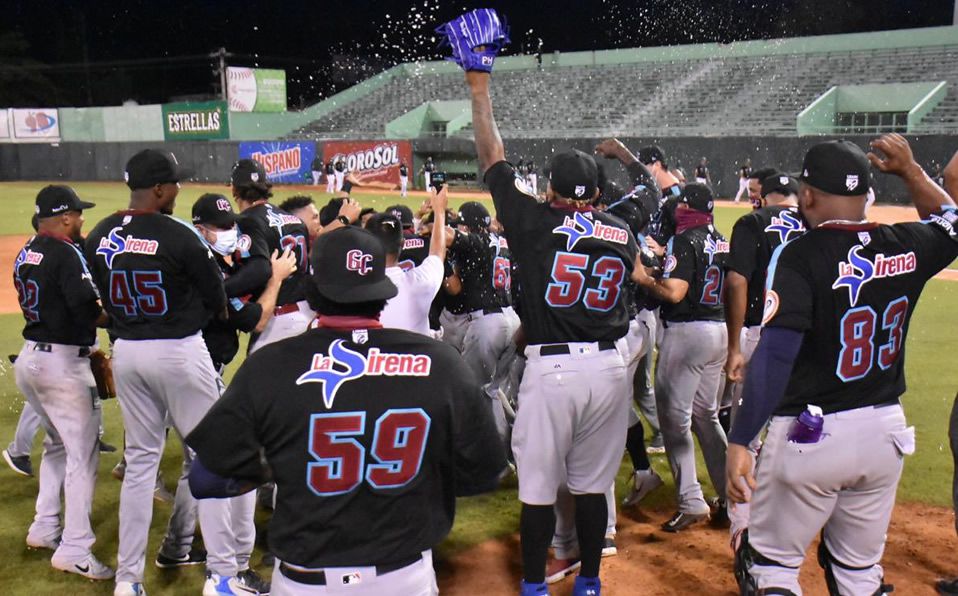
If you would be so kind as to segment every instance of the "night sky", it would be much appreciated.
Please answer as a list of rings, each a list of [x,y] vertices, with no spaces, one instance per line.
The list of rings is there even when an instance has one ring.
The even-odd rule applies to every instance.
[[[419,58],[438,59],[432,28],[470,8],[493,5],[505,14],[512,28],[512,44],[506,53],[534,52],[540,41],[545,52],[760,39],[881,30],[952,24],[955,0],[684,0],[459,2],[368,0],[181,1],[139,0],[12,0],[6,0],[0,25],[0,106],[54,106],[117,105],[130,98],[141,103],[159,103],[181,96],[214,94],[213,62],[204,56],[222,46],[236,54],[230,65],[284,68],[287,72],[290,107],[306,105],[397,63]]]

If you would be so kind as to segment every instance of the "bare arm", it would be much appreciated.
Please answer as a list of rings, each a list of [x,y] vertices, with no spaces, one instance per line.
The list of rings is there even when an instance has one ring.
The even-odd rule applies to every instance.
[[[630,279],[632,281],[647,291],[649,295],[658,300],[674,304],[682,301],[688,293],[689,285],[685,280],[675,278],[661,279],[657,279],[650,276],[646,268],[637,260]]]
[[[272,274],[263,292],[256,302],[262,307],[262,314],[254,330],[257,333],[261,333],[273,316],[279,291],[283,281],[296,271],[296,257],[288,247],[281,256],[274,250],[271,257]]]
[[[958,153],[957,151],[943,171],[944,185],[945,189],[954,201],[958,201]]]
[[[490,166],[505,159],[504,148],[493,113],[489,88],[490,74],[483,72],[469,70],[466,74],[466,80],[471,90],[474,135],[480,170],[485,171]]]
[[[901,134],[889,133],[871,142],[871,148],[881,151],[885,155],[884,159],[880,158],[873,152],[867,155],[874,167],[885,173],[894,174],[900,177],[905,183],[913,203],[921,218],[925,219],[931,213],[945,206],[954,206],[955,204],[951,197],[929,177],[915,161],[910,147],[906,139]]]
[[[740,382],[744,379],[744,359],[741,354],[740,336],[744,323],[747,306],[747,299],[748,283],[745,277],[734,271],[727,271],[725,285],[725,304],[726,324],[728,332],[728,354],[726,366],[726,372],[731,381]]]
[[[355,224],[362,209],[360,204],[356,200],[352,199],[347,196],[344,201],[338,213],[338,217],[343,216],[347,218],[351,224]],[[326,226],[322,227],[319,233],[321,235],[346,226],[338,218]]]
[[[437,194],[434,189],[430,189],[434,221],[433,222],[433,233],[431,234],[429,254],[437,256],[441,260],[445,259],[447,246],[446,209],[448,202],[447,189],[445,185]]]

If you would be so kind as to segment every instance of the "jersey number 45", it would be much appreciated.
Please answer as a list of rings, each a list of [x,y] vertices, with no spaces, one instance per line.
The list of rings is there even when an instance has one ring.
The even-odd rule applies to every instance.
[[[310,421],[309,454],[315,461],[307,464],[307,485],[316,496],[327,497],[349,493],[365,480],[373,489],[395,489],[406,485],[418,475],[428,442],[431,419],[422,408],[386,410],[376,421],[374,434],[368,453],[376,462],[366,464],[366,448],[355,437],[365,434],[366,412],[326,413],[312,415]]]

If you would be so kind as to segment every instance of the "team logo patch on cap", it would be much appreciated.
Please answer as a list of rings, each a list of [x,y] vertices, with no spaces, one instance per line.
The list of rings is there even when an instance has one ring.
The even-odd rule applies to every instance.
[[[364,253],[356,248],[348,252],[346,256],[346,269],[357,273],[361,276],[367,275],[372,269],[370,265],[373,258],[372,254]]]
[[[124,174],[124,180],[125,182],[129,182],[129,177],[130,179],[129,173],[125,171]]]
[[[862,287],[873,280],[878,279],[903,275],[917,271],[917,259],[914,251],[903,254],[887,256],[881,253],[876,254],[874,262],[869,260],[860,253],[865,249],[863,245],[855,245],[848,251],[848,261],[838,263],[838,276],[831,289],[839,290],[843,288],[847,288],[850,306],[855,307],[859,298]]]
[[[250,177],[251,181],[256,182],[260,181],[259,180],[259,174],[256,172],[251,172]]]
[[[231,207],[229,201],[225,199],[218,199],[216,203],[217,208],[222,211],[231,211]]]
[[[337,339],[330,346],[328,355],[318,353],[313,355],[310,368],[296,379],[296,386],[308,383],[322,383],[324,405],[327,409],[331,408],[337,393],[344,383],[358,379],[364,376],[403,376],[422,377],[429,376],[432,362],[430,356],[418,354],[381,353],[378,348],[371,347],[367,356],[344,346],[345,340]]]
[[[786,176],[780,176],[779,179],[780,184],[785,185],[787,185],[789,181],[789,178]]]
[[[859,175],[846,175],[846,188],[850,191],[854,190],[858,187],[859,183]]]
[[[582,197],[585,193],[586,187],[583,185],[576,185],[574,189],[574,194],[578,197]]]

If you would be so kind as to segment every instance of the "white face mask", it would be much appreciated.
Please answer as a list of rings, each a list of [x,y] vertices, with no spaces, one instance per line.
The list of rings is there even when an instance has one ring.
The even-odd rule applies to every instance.
[[[216,239],[211,248],[216,252],[224,256],[232,254],[236,249],[238,237],[238,232],[235,226],[229,230],[215,230]]]

